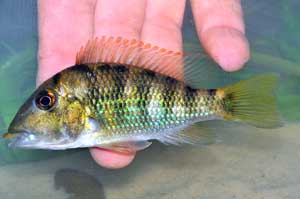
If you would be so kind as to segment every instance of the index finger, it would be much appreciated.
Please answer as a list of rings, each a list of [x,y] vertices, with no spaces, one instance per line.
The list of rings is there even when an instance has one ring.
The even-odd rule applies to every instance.
[[[83,44],[92,37],[93,29],[94,8],[95,0],[82,1],[78,0],[71,1],[67,0],[45,0],[41,1],[38,1],[38,14],[39,48],[38,53],[39,55],[38,60],[39,64],[37,81],[38,85],[56,73],[70,66],[74,65],[76,53]]]

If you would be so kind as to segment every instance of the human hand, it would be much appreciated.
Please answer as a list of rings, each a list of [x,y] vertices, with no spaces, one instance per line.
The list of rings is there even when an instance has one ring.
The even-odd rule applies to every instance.
[[[73,65],[75,61],[75,56],[80,47],[85,44],[88,40],[97,36],[121,36],[125,38],[134,38],[157,45],[164,48],[176,51],[182,51],[182,40],[181,29],[185,5],[185,0],[169,0],[165,1],[157,0],[82,0],[42,0],[38,2],[39,26],[39,65],[37,83],[39,84],[63,69]],[[249,58],[249,46],[244,34],[245,31],[241,6],[239,0],[191,0],[191,3],[198,35],[201,42],[208,54],[226,71],[234,71],[240,69]],[[133,159],[136,154],[123,154],[98,148],[91,148],[90,152],[97,163],[108,168],[121,168],[129,164]],[[176,70],[181,70],[180,66]]]

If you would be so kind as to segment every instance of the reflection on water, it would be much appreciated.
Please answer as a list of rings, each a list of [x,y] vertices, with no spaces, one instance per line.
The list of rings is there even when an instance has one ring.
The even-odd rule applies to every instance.
[[[94,177],[86,173],[72,169],[61,169],[56,172],[54,177],[55,189],[59,189],[63,188],[65,192],[66,192],[71,195],[68,199],[105,199],[105,196],[102,184]]]
[[[119,170],[109,170],[101,168],[92,160],[87,150],[70,150],[62,152],[30,151],[8,149],[3,141],[0,144],[0,198],[11,199],[54,199],[107,198],[111,199],[128,198],[161,198],[165,199],[174,198],[215,198],[230,199],[235,198],[258,199],[267,198],[278,199],[287,198],[296,199],[300,198],[300,175],[299,171],[300,159],[299,123],[300,119],[300,55],[300,20],[299,8],[300,4],[298,0],[276,1],[271,0],[259,1],[243,1],[247,26],[247,35],[251,42],[252,59],[245,70],[247,75],[272,71],[280,74],[281,79],[278,92],[280,110],[287,123],[283,128],[270,130],[260,129],[244,126],[222,126],[219,130],[221,142],[203,147],[186,146],[182,147],[166,146],[155,143],[147,150],[139,153],[133,164],[127,168]],[[36,18],[32,13],[36,14],[36,0],[21,1],[2,0],[0,4],[0,27],[5,27],[7,31],[0,31],[0,129],[3,134],[16,111],[35,86],[36,62]],[[184,23],[184,37],[186,41],[198,42],[191,21],[191,13],[187,11]],[[16,15],[16,9],[21,11]]]

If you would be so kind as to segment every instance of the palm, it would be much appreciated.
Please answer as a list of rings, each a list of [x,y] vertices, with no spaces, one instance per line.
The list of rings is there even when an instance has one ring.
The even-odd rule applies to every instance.
[[[134,38],[158,45],[162,47],[176,51],[181,51],[182,47],[181,27],[183,19],[185,4],[185,0],[170,0],[166,1],[156,0],[131,0],[127,1],[117,0],[44,0],[39,2],[39,60],[38,83],[42,82],[57,72],[65,68],[74,64],[75,55],[80,46],[84,44],[91,38],[104,35],[113,36],[121,36],[127,38]],[[244,35],[244,26],[241,7],[239,0],[191,0],[192,7],[197,29],[198,35],[205,49],[221,66],[224,70],[231,71],[238,70],[248,60],[249,54],[249,49],[247,41]],[[97,162],[103,166],[111,168],[118,168],[128,165],[132,160],[135,154],[122,154],[95,148],[91,150],[92,155]],[[178,66],[177,70],[181,70]]]

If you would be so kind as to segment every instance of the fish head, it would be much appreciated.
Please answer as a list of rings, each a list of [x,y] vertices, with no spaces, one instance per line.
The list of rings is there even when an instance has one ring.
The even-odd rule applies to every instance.
[[[86,117],[84,106],[83,106],[81,101],[71,91],[71,87],[65,84],[59,84],[51,79],[41,85],[20,108],[15,117],[9,126],[8,133],[3,136],[5,138],[11,138],[12,140],[8,145],[12,147],[25,148],[52,149],[65,149],[65,146],[75,141],[78,135],[84,130]]]

